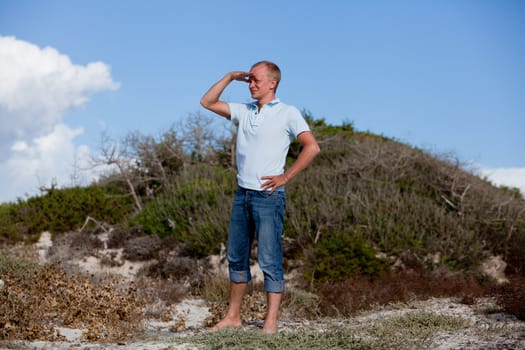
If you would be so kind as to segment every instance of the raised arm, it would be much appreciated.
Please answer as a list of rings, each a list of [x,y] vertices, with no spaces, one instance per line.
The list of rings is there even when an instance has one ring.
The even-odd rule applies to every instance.
[[[230,119],[231,115],[229,106],[226,102],[219,100],[221,95],[226,87],[234,80],[250,83],[251,74],[248,72],[237,72],[231,72],[227,73],[224,77],[213,85],[203,96],[200,101],[201,105],[205,108],[226,118]]]

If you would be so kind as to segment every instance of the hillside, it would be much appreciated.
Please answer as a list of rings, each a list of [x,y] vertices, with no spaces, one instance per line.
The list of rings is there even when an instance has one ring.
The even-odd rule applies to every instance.
[[[321,153],[312,166],[287,185],[287,212],[284,236],[287,275],[295,292],[290,294],[284,305],[290,318],[313,318],[329,316],[349,317],[372,306],[432,297],[455,297],[468,303],[485,296],[495,297],[504,309],[521,319],[525,319],[525,294],[523,288],[525,269],[525,201],[516,189],[498,188],[469,172],[454,158],[431,154],[386,137],[355,131],[351,125],[334,126],[307,116],[321,147]],[[97,183],[85,188],[49,188],[36,197],[0,205],[0,237],[5,255],[16,242],[35,243],[44,231],[51,231],[54,247],[47,258],[66,274],[59,279],[66,279],[82,271],[73,261],[89,261],[94,256],[98,264],[109,267],[133,263],[141,265],[134,277],[154,287],[137,289],[126,297],[118,294],[129,317],[135,317],[144,299],[177,302],[186,295],[201,296],[215,305],[216,318],[224,308],[224,287],[214,273],[211,257],[218,257],[226,239],[229,209],[235,185],[233,134],[217,134],[211,122],[203,115],[189,120],[185,128],[169,130],[158,138],[133,133],[116,146],[108,147],[99,160],[100,164],[113,165],[115,170]],[[31,285],[34,272],[18,271],[20,264],[7,259],[0,268],[2,280]],[[506,265],[498,270],[507,283],[498,286],[482,269],[483,264],[497,256]],[[23,320],[4,319],[0,321],[5,339],[11,334],[27,335],[26,331],[5,328]],[[287,162],[293,162],[299,151],[299,144],[292,144]],[[103,277],[91,275],[91,280],[77,283],[97,283]],[[21,314],[3,309],[3,316]],[[29,311],[24,322],[33,322]],[[23,307],[11,300],[11,307]]]
[[[525,201],[517,189],[496,188],[487,181],[470,173],[454,158],[429,153],[381,136],[353,131],[352,125],[333,126],[307,116],[322,148],[322,152],[311,167],[287,186],[288,203],[285,236],[291,243],[290,252],[293,257],[308,255],[311,248],[332,240],[347,240],[349,236],[354,244],[400,259],[406,264],[416,264],[423,268],[471,269],[489,256],[499,254],[508,265],[508,273],[523,273],[524,267],[520,252],[525,249]],[[203,256],[217,251],[226,238],[227,222],[225,218],[235,186],[232,139],[216,132],[211,121],[202,115],[189,120],[185,130],[169,130],[159,138],[135,134],[129,135],[116,150],[114,144],[100,160],[100,164],[113,164],[115,171],[88,188],[57,189],[53,187],[43,191],[42,195],[14,204],[0,205],[0,238],[5,241],[30,240],[32,236],[46,230],[57,234],[81,228],[87,217],[113,225],[134,226],[148,234],[174,238],[186,244],[191,254]],[[289,155],[290,163],[298,153],[298,144],[292,144]]]

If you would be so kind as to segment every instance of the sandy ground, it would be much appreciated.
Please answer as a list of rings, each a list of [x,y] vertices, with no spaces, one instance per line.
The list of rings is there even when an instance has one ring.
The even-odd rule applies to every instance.
[[[494,307],[492,299],[479,300],[473,305],[462,304],[452,298],[440,298],[400,305],[392,305],[363,313],[351,318],[339,319],[303,320],[281,319],[279,326],[280,332],[292,332],[300,330],[317,332],[344,327],[351,330],[358,337],[362,330],[378,321],[416,311],[420,311],[457,317],[467,320],[470,326],[457,332],[438,334],[432,339],[430,348],[442,350],[451,349],[525,349],[525,324],[509,314],[482,312]],[[184,299],[172,309],[171,321],[167,322],[155,319],[144,320],[144,339],[114,344],[90,343],[81,339],[82,329],[57,328],[58,332],[68,340],[59,342],[33,341],[0,342],[0,349],[67,350],[120,349],[143,350],[186,349],[198,349],[189,342],[184,344],[173,344],[173,337],[186,337],[206,331],[203,322],[211,314],[205,302],[199,299]],[[79,267],[91,273],[101,272],[115,274],[131,281],[140,266],[123,265],[113,268],[103,267],[96,257],[77,262]],[[48,250],[53,246],[51,235],[44,233],[35,245],[38,258],[41,263],[46,263]],[[244,329],[258,329],[260,324],[246,324]]]
[[[432,341],[430,348],[439,350],[456,349],[525,349],[525,323],[505,314],[492,314],[488,316],[480,313],[480,309],[491,307],[492,301],[487,299],[481,300],[474,305],[468,306],[449,298],[442,298],[415,302],[405,305],[394,305],[378,310],[363,313],[352,318],[340,319],[325,319],[313,321],[303,320],[280,320],[280,332],[292,332],[300,330],[315,332],[320,332],[341,327],[349,329],[359,335],[363,329],[378,321],[416,311],[420,311],[458,317],[468,320],[471,326],[454,333],[437,334]],[[171,339],[175,337],[186,337],[206,331],[201,325],[209,312],[203,301],[189,299],[178,304],[175,312],[185,316],[186,323],[184,329],[179,332],[170,332],[173,322],[163,322],[156,320],[149,320],[145,322],[146,335],[143,340],[114,344],[107,344],[89,343],[81,340],[82,330],[64,329],[58,329],[69,340],[65,342],[50,342],[40,341],[11,343],[11,347],[5,347],[0,349],[22,349],[45,350],[57,349],[64,350],[112,349],[151,350],[178,349],[198,349],[189,342],[184,344],[174,344]],[[244,325],[245,329],[257,329],[260,325],[254,324]]]

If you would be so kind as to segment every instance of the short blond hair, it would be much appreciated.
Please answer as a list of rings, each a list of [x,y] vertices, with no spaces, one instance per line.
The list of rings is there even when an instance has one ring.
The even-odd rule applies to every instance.
[[[268,73],[271,77],[272,78],[277,81],[275,88],[275,92],[276,91],[278,86],[281,79],[281,71],[279,67],[274,63],[273,62],[264,60],[265,61],[260,61],[252,65],[252,69],[257,66],[263,65],[267,68],[268,72]]]

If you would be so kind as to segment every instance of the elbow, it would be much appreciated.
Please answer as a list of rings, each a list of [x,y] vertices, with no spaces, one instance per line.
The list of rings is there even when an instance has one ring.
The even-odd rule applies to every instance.
[[[320,153],[320,150],[321,152],[320,146],[316,143],[313,148],[312,150],[315,157],[316,156]]]
[[[217,102],[217,100],[215,100],[206,94],[205,94],[201,97],[200,101],[200,105],[208,110],[212,108],[215,102]]]
[[[209,109],[209,104],[204,97],[202,99],[201,97],[200,104],[201,106],[207,109]]]

